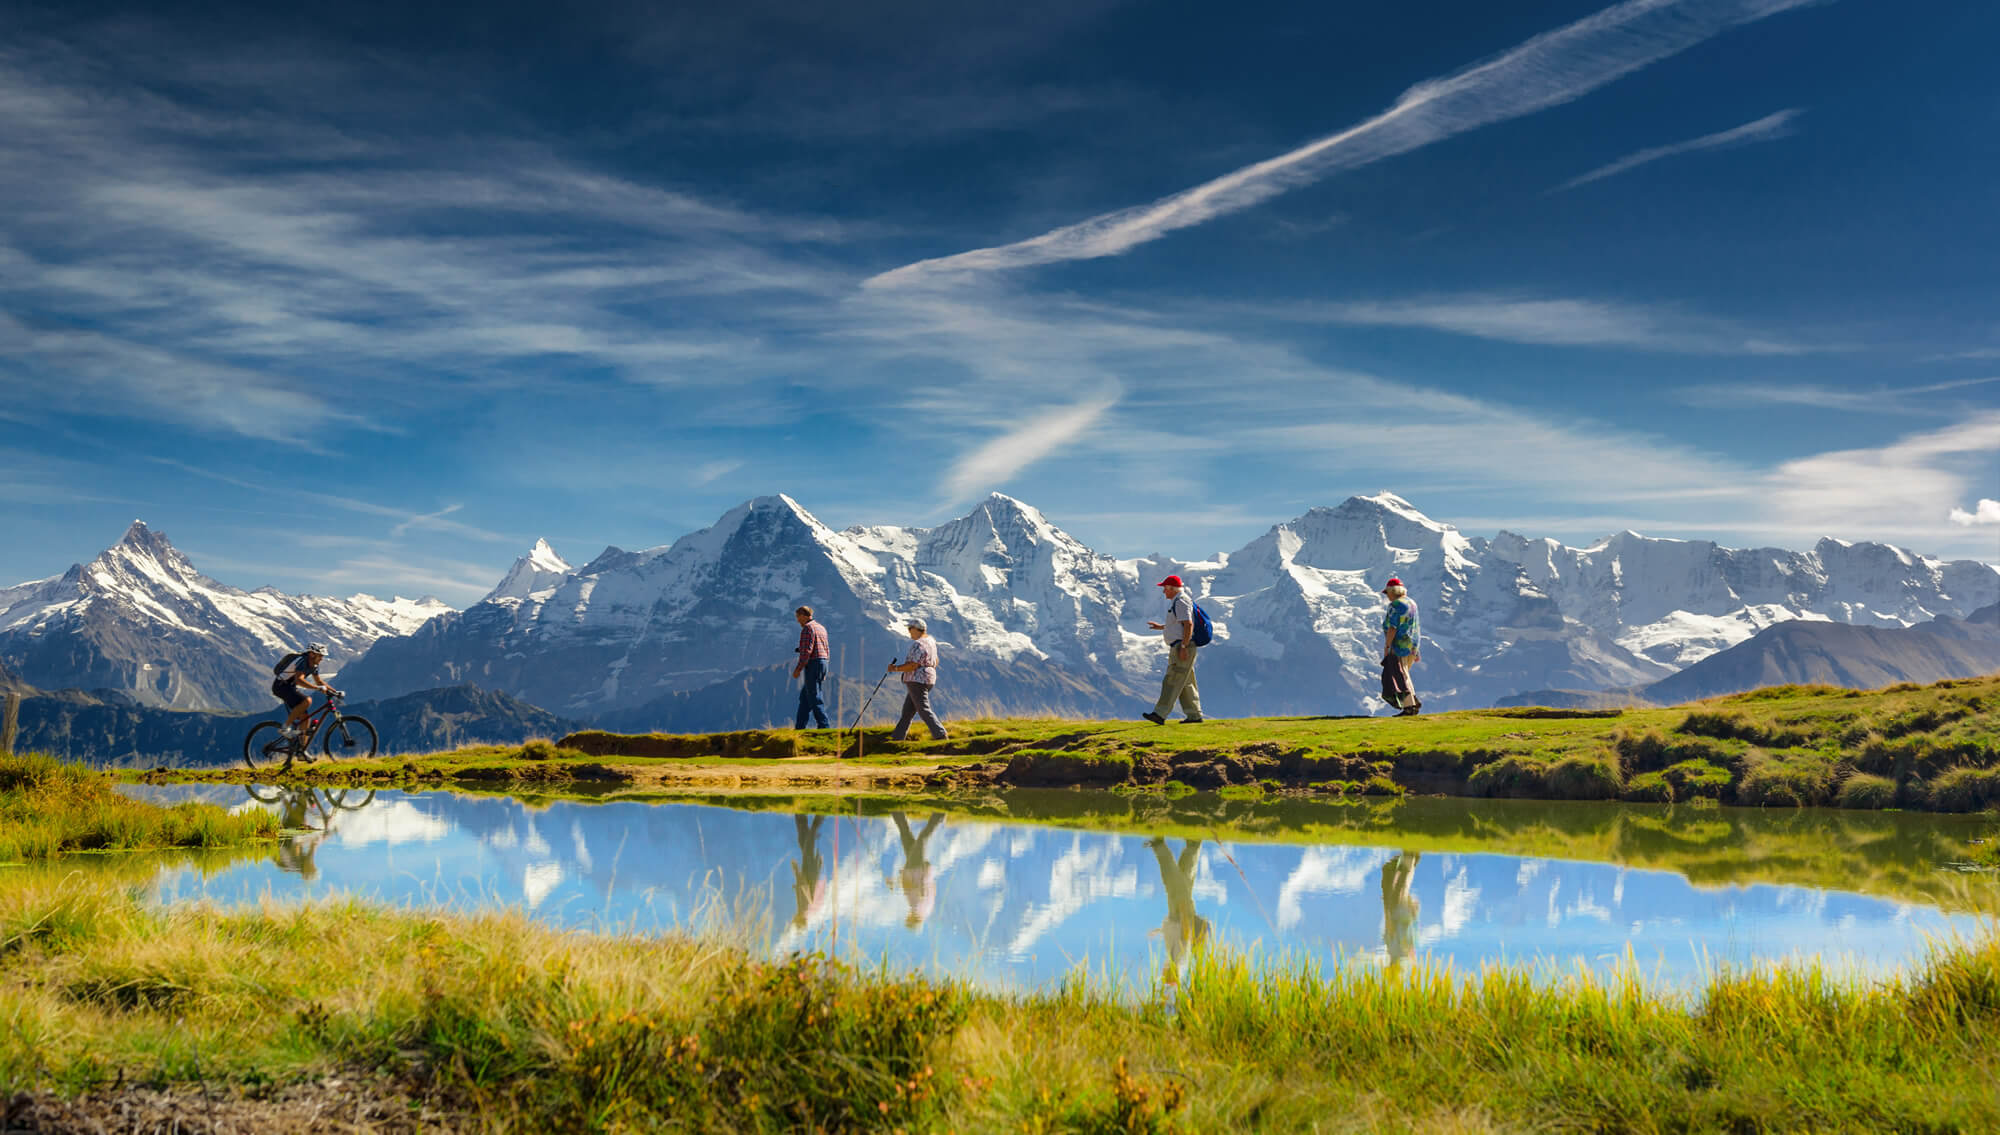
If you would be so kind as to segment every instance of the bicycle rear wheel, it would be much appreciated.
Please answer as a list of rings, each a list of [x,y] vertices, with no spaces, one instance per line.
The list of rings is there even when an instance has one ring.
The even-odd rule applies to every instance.
[[[375,728],[367,719],[352,715],[342,715],[323,726],[322,750],[328,757],[351,758],[372,757],[377,752],[378,740]]]
[[[269,768],[289,763],[288,742],[280,735],[281,723],[269,720],[257,723],[245,737],[243,756],[246,766],[253,768]]]

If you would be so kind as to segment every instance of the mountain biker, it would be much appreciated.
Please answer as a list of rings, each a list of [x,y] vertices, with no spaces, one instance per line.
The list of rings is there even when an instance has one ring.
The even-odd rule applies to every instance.
[[[281,730],[281,736],[290,739],[298,735],[301,723],[310,710],[311,696],[300,692],[299,686],[320,690],[330,695],[338,695],[338,691],[318,676],[318,667],[325,659],[326,647],[321,642],[308,643],[304,653],[292,657],[277,670],[271,691],[285,703],[289,710],[287,719]]]

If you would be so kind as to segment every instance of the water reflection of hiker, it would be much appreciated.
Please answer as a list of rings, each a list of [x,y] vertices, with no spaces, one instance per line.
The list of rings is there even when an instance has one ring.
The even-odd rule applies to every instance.
[[[1146,843],[1156,856],[1167,900],[1167,913],[1158,931],[1163,938],[1169,955],[1169,983],[1173,981],[1179,964],[1191,948],[1201,946],[1210,932],[1210,922],[1195,911],[1193,890],[1202,840],[1186,840],[1178,857],[1171,856],[1165,838],[1155,836]]]
[[[792,865],[796,912],[791,924],[796,929],[804,929],[823,898],[821,879],[823,864],[817,842],[825,816],[794,815],[799,857]]]
[[[1411,892],[1415,869],[1421,857],[1419,852],[1402,851],[1386,863],[1382,869],[1381,884],[1384,915],[1384,940],[1386,953],[1392,966],[1410,958],[1414,950],[1416,924],[1419,912],[1419,902]]]
[[[1382,624],[1385,640],[1382,662],[1383,699],[1391,706],[1400,709],[1399,716],[1417,715],[1423,705],[1415,694],[1410,668],[1419,661],[1420,628],[1417,607],[1399,578],[1390,578],[1382,591],[1388,602]]]
[[[898,830],[905,861],[896,884],[903,893],[910,909],[905,924],[912,930],[918,928],[932,911],[937,896],[934,873],[927,857],[927,843],[944,819],[943,813],[932,813],[921,832],[913,834],[904,812],[894,811],[891,816]]]

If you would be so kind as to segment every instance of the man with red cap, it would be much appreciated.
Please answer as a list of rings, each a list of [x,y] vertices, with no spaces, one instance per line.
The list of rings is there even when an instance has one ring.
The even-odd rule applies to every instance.
[[[1159,699],[1153,710],[1142,715],[1143,719],[1164,725],[1177,700],[1184,711],[1183,723],[1197,723],[1203,720],[1195,674],[1194,605],[1179,575],[1169,575],[1158,584],[1167,602],[1166,622],[1148,621],[1149,628],[1162,631],[1168,647],[1168,664]]]
[[[1400,709],[1399,716],[1414,716],[1420,712],[1422,703],[1415,695],[1409,667],[1420,661],[1419,645],[1420,633],[1417,607],[1399,578],[1390,578],[1381,593],[1389,600],[1382,624],[1386,637],[1382,662],[1384,700],[1392,707]]]

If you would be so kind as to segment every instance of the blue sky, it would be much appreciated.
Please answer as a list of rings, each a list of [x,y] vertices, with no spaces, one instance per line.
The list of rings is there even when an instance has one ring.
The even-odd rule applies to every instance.
[[[1305,508],[1387,488],[1474,534],[1505,528],[1583,543],[1615,530],[1799,547],[1825,535],[2000,560],[2000,82],[1989,63],[2000,7],[1831,0],[1242,5],[1110,2],[598,4],[578,13],[504,2],[453,12],[364,3],[282,14],[269,5],[30,3],[0,14],[0,583],[60,572],[144,517],[227,583],[476,599],[538,535],[579,564],[604,547],[663,544],[753,495],[787,491],[829,523],[939,523],[992,489],[1023,498],[1102,551],[1193,556],[1235,547]]]

